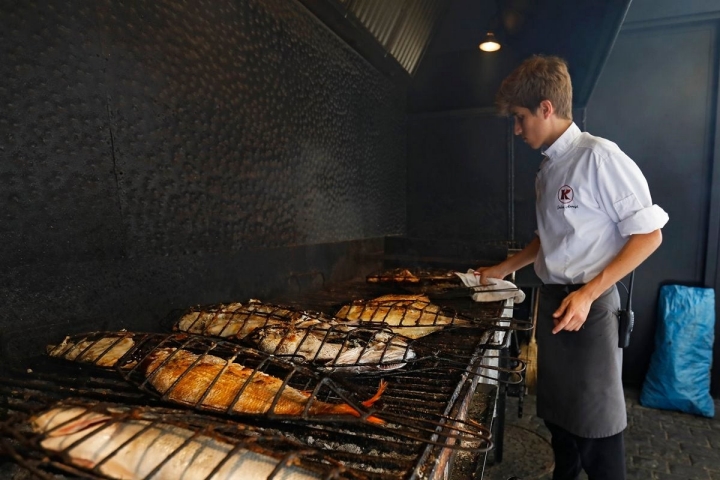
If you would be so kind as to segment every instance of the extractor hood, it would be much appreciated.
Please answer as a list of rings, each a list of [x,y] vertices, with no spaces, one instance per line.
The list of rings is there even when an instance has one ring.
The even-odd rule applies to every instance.
[[[408,110],[413,112],[492,107],[495,93],[502,79],[523,59],[533,54],[549,54],[561,56],[568,61],[574,85],[574,106],[581,109],[588,101],[632,0],[299,0],[314,14],[374,66],[396,80],[408,86]],[[497,52],[482,52],[477,47],[488,31],[492,31],[503,46]]]

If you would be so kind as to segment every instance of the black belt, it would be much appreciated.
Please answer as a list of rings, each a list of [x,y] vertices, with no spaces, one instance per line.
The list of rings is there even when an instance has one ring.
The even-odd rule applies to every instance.
[[[543,284],[541,288],[551,293],[563,293],[568,294],[572,292],[576,291],[585,286],[585,284]]]

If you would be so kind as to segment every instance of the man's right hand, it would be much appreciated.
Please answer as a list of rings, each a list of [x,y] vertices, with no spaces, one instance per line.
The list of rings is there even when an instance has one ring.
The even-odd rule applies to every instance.
[[[530,243],[519,252],[509,257],[501,263],[488,267],[480,267],[475,270],[475,274],[479,277],[480,284],[487,285],[493,283],[487,279],[494,278],[503,279],[512,273],[524,267],[533,263],[540,249],[540,239],[536,236]]]
[[[487,267],[480,267],[475,270],[475,275],[480,279],[480,284],[485,285],[490,285],[493,283],[488,279],[494,278],[498,279],[502,279],[511,273],[505,270],[502,266],[502,264],[498,264],[493,266]]]

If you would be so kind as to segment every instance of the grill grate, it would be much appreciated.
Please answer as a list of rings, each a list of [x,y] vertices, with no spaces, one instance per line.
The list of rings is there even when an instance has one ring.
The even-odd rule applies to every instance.
[[[378,390],[376,378],[352,376],[352,383],[339,376],[330,377],[294,362],[229,342],[201,336],[180,334],[132,334],[119,332],[110,334],[96,333],[66,339],[64,351],[75,361],[87,361],[98,366],[115,366],[124,378],[148,393],[164,400],[201,410],[236,416],[259,415],[274,419],[294,418],[308,421],[357,422],[357,417],[363,422],[387,430],[393,435],[431,443],[443,442],[450,437],[460,440],[483,441],[488,449],[490,444],[486,429],[480,426],[448,427],[446,418],[432,414],[432,410],[413,410],[404,402],[387,402],[387,408],[369,408],[385,393],[388,382],[381,379]],[[415,375],[422,379],[432,372],[446,375],[456,370],[465,375],[470,372],[451,365],[451,361],[435,356],[430,356],[413,364]],[[121,357],[104,345],[123,345]],[[432,391],[425,386],[426,401],[432,402]],[[80,354],[75,355],[77,345],[86,345]],[[108,365],[107,356],[118,358],[112,365]],[[431,440],[428,433],[441,436],[440,440]],[[361,402],[355,399],[361,395],[371,399]],[[87,355],[92,351],[102,352],[100,356]],[[408,379],[407,373],[402,373],[397,379]],[[388,390],[394,389],[397,382],[391,382]],[[93,349],[93,344],[103,344],[102,348]],[[437,432],[438,427],[446,432]]]
[[[227,410],[216,409],[192,414],[219,420],[250,425],[271,438],[278,435],[327,455],[347,470],[337,478],[354,478],[356,474],[371,478],[440,478],[451,447],[482,453],[491,447],[489,431],[496,389],[485,385],[477,386],[478,379],[488,367],[507,372],[511,382],[520,381],[519,373],[490,366],[503,342],[495,339],[496,333],[527,328],[522,322],[502,318],[503,303],[469,305],[465,299],[450,299],[442,302],[441,311],[456,318],[472,320],[471,324],[439,329],[430,335],[414,339],[390,336],[406,343],[416,356],[404,358],[406,366],[390,371],[373,371],[349,376],[340,371],[332,371],[327,364],[314,365],[308,357],[273,355],[248,348],[245,337],[241,342],[184,334],[141,334],[126,332],[102,332],[69,338],[54,348],[55,353],[74,361],[44,360],[34,373],[0,379],[0,396],[7,399],[8,411],[22,411],[31,399],[47,397],[43,404],[70,396],[97,400],[106,399],[137,407],[154,408],[167,405],[175,386],[163,391],[153,387],[141,370],[152,352],[168,348],[168,353],[184,350],[194,354],[193,361],[211,356],[252,367],[252,371],[278,375],[284,387],[311,392],[311,402],[347,403],[362,416],[329,415],[324,419],[309,415],[309,407],[291,420],[279,415],[228,417]],[[319,319],[331,318],[345,305],[359,299],[404,292],[393,286],[357,283],[338,286],[300,298],[276,299],[289,307],[272,306]],[[476,388],[486,408],[477,422],[464,420],[469,400]],[[387,333],[387,322],[360,323],[364,338]],[[348,333],[321,325],[310,325],[309,330],[336,336],[335,341],[349,341]],[[378,401],[366,406],[362,403],[376,394],[381,379],[388,383]],[[205,388],[193,401],[200,406],[207,397]],[[56,373],[60,365],[67,365],[68,373]],[[51,395],[37,392],[46,388],[53,391]],[[276,309],[270,317],[281,316]],[[270,328],[266,323],[257,328]],[[133,345],[125,349],[129,339]],[[384,423],[368,421],[375,418]]]

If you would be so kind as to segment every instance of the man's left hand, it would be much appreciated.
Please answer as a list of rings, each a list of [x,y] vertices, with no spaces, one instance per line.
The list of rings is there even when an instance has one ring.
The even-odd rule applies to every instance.
[[[559,308],[553,314],[554,328],[551,333],[556,334],[562,330],[571,331],[578,331],[582,327],[588,316],[593,299],[581,289],[569,294],[562,302]]]

